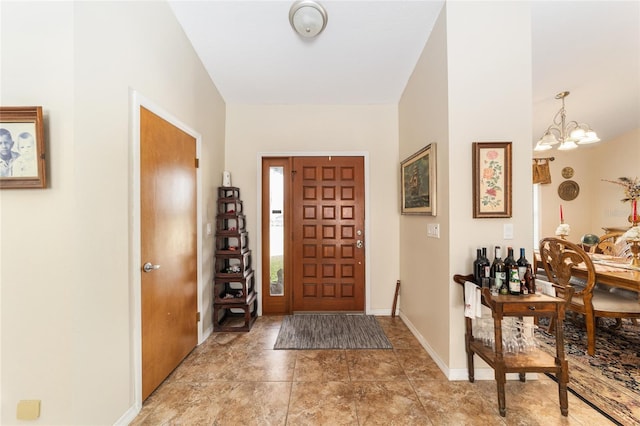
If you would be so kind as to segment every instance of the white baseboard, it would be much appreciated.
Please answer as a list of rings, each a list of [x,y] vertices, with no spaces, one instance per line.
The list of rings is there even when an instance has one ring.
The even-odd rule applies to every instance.
[[[131,406],[114,424],[114,426],[126,426],[130,424],[135,418],[139,413],[141,409],[141,407],[137,408],[135,406]]]

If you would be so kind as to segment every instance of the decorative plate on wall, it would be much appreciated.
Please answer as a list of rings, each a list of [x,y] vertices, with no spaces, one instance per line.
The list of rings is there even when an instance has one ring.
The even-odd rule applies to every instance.
[[[578,183],[572,180],[566,180],[559,185],[558,189],[558,193],[561,199],[568,201],[574,200],[578,196],[580,189]]]
[[[567,166],[562,169],[561,173],[563,177],[563,178],[568,179],[572,178],[574,174],[574,169],[571,167]]]

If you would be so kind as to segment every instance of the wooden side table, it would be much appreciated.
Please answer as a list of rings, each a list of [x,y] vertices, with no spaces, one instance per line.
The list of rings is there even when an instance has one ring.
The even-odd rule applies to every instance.
[[[541,294],[492,296],[488,288],[482,288],[482,303],[491,309],[494,325],[495,349],[485,346],[483,342],[474,338],[471,318],[465,318],[465,342],[469,380],[474,383],[474,355],[478,356],[494,369],[497,387],[499,411],[501,416],[506,416],[505,386],[507,373],[519,373],[520,380],[524,382],[526,372],[547,373],[554,373],[557,379],[558,385],[560,409],[563,416],[568,416],[567,384],[569,379],[568,370],[568,363],[565,359],[563,332],[563,323],[566,303],[564,299]],[[502,318],[509,317],[548,317],[556,321],[556,352],[555,357],[537,348],[528,353],[508,354],[503,353],[502,336]],[[474,282],[473,275],[454,275],[454,281],[462,285],[467,281]]]

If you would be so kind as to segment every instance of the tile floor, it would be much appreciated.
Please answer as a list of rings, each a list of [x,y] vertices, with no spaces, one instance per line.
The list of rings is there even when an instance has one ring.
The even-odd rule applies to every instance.
[[[557,384],[542,374],[539,380],[526,382],[512,381],[507,382],[507,414],[505,418],[498,415],[495,381],[449,381],[399,318],[377,317],[393,346],[393,350],[273,350],[282,317],[260,317],[249,333],[214,333],[188,356],[183,362],[147,400],[132,425],[444,425],[611,425],[610,421],[569,393],[569,417],[562,417],[559,410]]]

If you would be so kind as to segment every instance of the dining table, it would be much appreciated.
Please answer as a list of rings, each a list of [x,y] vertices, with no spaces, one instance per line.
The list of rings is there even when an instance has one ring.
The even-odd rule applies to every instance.
[[[596,282],[613,287],[637,292],[640,300],[640,267],[631,265],[631,259],[624,257],[619,257],[596,253],[588,253],[593,263],[596,274]],[[582,263],[573,267],[576,277],[586,279],[587,277],[587,270],[585,265]],[[536,262],[540,262],[539,251],[534,249],[534,254]]]
[[[631,265],[631,259],[624,257],[617,257],[603,254],[591,253],[589,255],[593,263],[596,274],[596,282],[613,287],[634,291],[640,293],[640,267]],[[574,267],[577,277],[586,278],[587,272],[586,267],[583,263]]]

